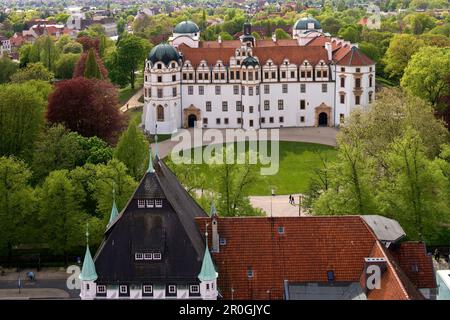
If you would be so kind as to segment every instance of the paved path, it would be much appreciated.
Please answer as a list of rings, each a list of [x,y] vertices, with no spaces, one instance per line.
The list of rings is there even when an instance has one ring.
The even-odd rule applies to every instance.
[[[143,92],[143,88],[141,88],[123,105],[120,109],[121,112],[125,112],[130,109],[137,108],[135,107],[143,106],[143,103],[142,103],[138,101],[141,96],[142,96]]]
[[[253,207],[262,209],[266,214],[267,216],[280,217],[288,217],[299,216],[299,198],[300,194],[293,194],[295,200],[295,204],[293,205],[289,203],[289,195],[264,196],[250,196],[250,201]],[[306,214],[302,211],[301,216],[306,216]]]
[[[286,141],[305,142],[314,143],[332,146],[336,146],[336,136],[339,129],[326,127],[309,127],[305,128],[279,128],[279,137],[280,141]],[[160,158],[166,157],[171,151],[175,145],[179,143],[178,140],[173,141],[169,139],[158,143],[158,153]],[[191,146],[194,146],[193,139],[194,134],[193,133],[194,129],[187,129],[191,134]],[[225,129],[219,129],[225,137]],[[171,138],[177,137],[180,133],[176,133]],[[154,151],[155,145],[153,142],[152,147]],[[202,143],[206,145],[206,142]]]
[[[50,288],[23,288],[19,291],[16,287],[15,289],[0,289],[0,300],[11,299],[17,300],[20,299],[67,299],[71,298],[69,294],[65,291],[60,289]]]

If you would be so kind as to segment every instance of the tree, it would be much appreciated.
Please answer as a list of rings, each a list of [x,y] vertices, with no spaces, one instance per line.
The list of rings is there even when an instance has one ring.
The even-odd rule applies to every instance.
[[[122,87],[126,86],[129,80],[128,79],[128,75],[123,72],[119,66],[118,56],[117,51],[115,48],[110,48],[105,55],[105,65],[108,71],[108,74],[110,79],[113,83],[118,85]]]
[[[93,198],[97,201],[97,213],[104,223],[105,227],[107,224],[111,210],[111,206],[113,201],[113,187],[115,191],[116,203],[119,210],[123,209],[137,186],[137,184],[132,177],[128,175],[126,166],[118,160],[114,159],[105,164],[100,164],[96,166],[96,175],[95,182],[90,186],[93,194]]]
[[[0,84],[5,83],[10,81],[10,79],[11,75],[15,73],[18,67],[19,66],[15,63],[9,58],[5,56],[4,56],[0,58]]]
[[[103,63],[96,49],[92,47],[90,47],[83,53],[75,66],[73,76],[74,78],[79,77],[85,77],[88,75],[87,79],[88,78],[108,79],[108,72]]]
[[[46,242],[55,254],[64,254],[66,266],[68,263],[68,254],[70,250],[84,244],[85,223],[88,221],[87,215],[81,211],[79,200],[77,199],[74,186],[68,176],[68,170],[60,170],[51,172],[37,192],[39,197],[40,207],[40,213],[39,217],[42,225],[42,233]]]
[[[329,32],[330,34],[337,35],[342,26],[340,20],[332,16],[329,16],[327,17],[321,21],[321,25],[324,31],[325,32]]]
[[[63,125],[59,124],[43,130],[36,143],[33,159],[32,169],[36,180],[40,181],[48,175],[51,171],[63,169],[73,169],[75,166],[84,164],[84,151],[77,137],[77,133],[69,132]]]
[[[43,64],[48,70],[52,71],[54,67],[54,63],[58,60],[59,54],[59,52],[50,36],[42,36],[36,41],[41,43],[40,44],[39,61],[43,63]]]
[[[27,166],[24,162],[13,157],[0,157],[0,219],[3,223],[0,223],[0,251],[6,248],[8,257],[11,257],[12,250],[13,246],[28,241],[33,240],[32,225],[36,205],[33,190],[28,184],[31,174]]]
[[[27,65],[30,61],[30,54],[32,47],[32,45],[30,44],[25,44],[19,48],[19,66],[22,68],[27,66]]]
[[[402,137],[397,138],[390,146],[385,156],[387,164],[390,169],[390,175],[383,175],[379,196],[381,212],[390,217],[395,217],[406,231],[409,238],[424,240],[430,242],[436,238],[436,231],[441,223],[450,223],[450,207],[448,207],[448,191],[445,195],[448,186],[448,182],[441,169],[433,160],[429,160],[426,156],[423,144],[418,133],[409,127]]]
[[[117,45],[117,61],[119,69],[127,75],[128,82],[133,90],[135,87],[136,72],[143,63],[145,59],[145,56],[149,49],[150,44],[145,40],[133,35],[127,35],[122,38]]]
[[[59,79],[68,79],[72,78],[75,66],[78,61],[81,55],[72,53],[68,53],[60,56],[59,60],[56,62],[55,67],[55,77]]]
[[[275,35],[277,39],[277,40],[284,39],[288,39],[290,38],[289,34],[286,33],[283,29],[279,28],[278,27],[275,31]]]
[[[67,43],[62,49],[62,53],[66,54],[69,53],[75,53],[77,54],[82,53],[83,49],[82,45],[80,43],[76,42],[69,42],[71,43]]]
[[[16,84],[0,85],[0,155],[15,155],[19,157],[26,157],[30,156],[34,142],[44,122],[44,113],[46,105],[46,99],[50,89],[50,85],[41,83],[31,82],[30,83]]]
[[[38,62],[39,63],[30,63],[24,68],[18,70],[17,72],[10,76],[11,82],[20,83],[25,82],[31,80],[39,80],[49,82],[54,78],[54,74],[47,69],[42,63]]]
[[[102,76],[100,72],[99,67],[96,61],[96,60],[93,48],[89,49],[85,63],[84,76],[86,78],[91,78],[102,79]]]
[[[50,123],[63,123],[65,127],[86,137],[96,136],[110,143],[115,142],[119,133],[124,125],[124,118],[117,107],[119,103],[117,91],[111,83],[101,80],[78,77],[73,79],[62,81],[57,84],[54,92],[50,95],[48,104],[47,119]]]
[[[349,41],[353,43],[357,43],[359,41],[361,32],[361,28],[359,26],[353,25],[349,25],[341,28],[338,34],[340,38],[342,38],[347,41]]]
[[[415,36],[406,34],[396,34],[392,39],[384,57],[385,69],[386,73],[392,78],[397,79],[401,79],[404,71],[412,55],[425,45],[423,40],[417,39]]]
[[[450,51],[448,48],[428,47],[423,47],[413,55],[406,68],[403,76],[401,80],[401,86],[411,93],[428,101],[439,110],[438,105],[440,101],[441,97],[445,96],[450,90],[447,80],[450,75]]]
[[[126,131],[124,131],[119,140],[115,152],[115,158],[117,159],[126,165],[131,176],[137,179],[141,178],[147,168],[149,155],[148,148],[148,143],[143,133],[133,124],[131,124]]]
[[[223,31],[221,32],[220,32],[219,36],[222,38],[220,39],[224,41],[229,40],[233,40],[233,38],[228,32]]]

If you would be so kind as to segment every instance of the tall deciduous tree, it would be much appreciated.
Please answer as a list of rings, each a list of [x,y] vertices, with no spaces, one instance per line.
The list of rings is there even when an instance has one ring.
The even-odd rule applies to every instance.
[[[103,63],[96,49],[91,47],[84,52],[81,56],[76,65],[74,69],[73,78],[82,77],[104,79],[108,79],[108,72]]]
[[[68,254],[71,249],[84,244],[84,231],[88,216],[81,211],[79,200],[76,196],[75,188],[68,176],[68,170],[52,171],[41,187],[37,192],[39,196],[40,206],[40,213],[39,217],[43,227],[43,233],[45,240],[55,254],[64,254],[66,266],[68,262]]]
[[[386,52],[384,59],[385,67],[385,71],[391,78],[398,79],[402,77],[404,70],[413,54],[417,52],[417,51],[426,44],[423,41],[412,35],[406,34],[396,34],[391,40],[390,44]]]
[[[117,58],[118,68],[127,75],[129,84],[133,90],[135,86],[136,73],[143,64],[145,59],[146,54],[149,50],[150,46],[149,42],[143,39],[133,35],[127,35],[122,37],[117,45]]]
[[[32,147],[40,129],[44,123],[44,115],[46,104],[46,99],[50,89],[49,84],[37,83],[30,83],[16,84],[0,85],[0,155],[14,155],[27,158],[31,155]]]
[[[442,97],[449,93],[450,87],[449,89],[447,80],[450,75],[450,52],[449,48],[428,47],[424,47],[414,54],[409,62],[401,81],[401,86],[411,93],[428,101],[434,106],[437,107]]]
[[[60,56],[59,60],[56,62],[55,67],[55,77],[59,79],[68,79],[72,78],[75,66],[78,61],[81,55],[72,53],[68,53]]]
[[[32,188],[27,184],[32,174],[27,166],[23,161],[10,157],[0,157],[0,251],[6,250],[10,258],[12,247],[26,241],[34,240],[32,235],[33,225],[33,220],[36,204]]]
[[[17,71],[18,65],[15,63],[9,58],[5,56],[0,58],[0,84],[5,83],[10,81],[10,77]]]
[[[138,130],[134,124],[131,124],[127,130],[123,132],[120,138],[116,148],[115,154],[115,158],[124,163],[127,167],[131,176],[132,176],[136,179],[140,179],[144,173],[147,167],[149,154],[148,149],[148,143],[142,131]]]
[[[96,136],[111,143],[115,142],[119,133],[124,125],[124,118],[118,108],[119,103],[116,89],[111,83],[101,80],[78,77],[70,80],[62,81],[56,85],[56,88],[49,98],[47,116],[47,120],[51,123],[63,123],[65,127],[86,137]]]
[[[54,74],[47,69],[42,63],[38,62],[36,63],[30,63],[24,68],[18,70],[17,72],[10,76],[11,81],[14,82],[19,83],[31,80],[40,80],[44,81],[49,82],[54,78]]]

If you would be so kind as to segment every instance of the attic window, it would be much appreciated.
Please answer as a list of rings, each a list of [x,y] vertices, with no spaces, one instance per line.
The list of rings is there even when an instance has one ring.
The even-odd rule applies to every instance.
[[[280,234],[284,234],[285,230],[283,226],[279,226],[281,227],[278,227],[278,233]]]
[[[153,260],[161,260],[161,253],[153,253]]]
[[[120,285],[120,293],[122,294],[126,294],[128,290],[127,286],[125,285]]]
[[[219,241],[220,245],[226,245],[226,239],[224,238],[220,238]]]
[[[341,67],[341,72],[345,72],[345,68],[343,67]]]
[[[252,278],[254,277],[254,273],[252,267],[249,267],[247,270],[247,276],[248,278]]]
[[[138,202],[138,208],[145,208],[145,200],[143,200],[139,199]]]
[[[154,201],[153,199],[151,200],[146,200],[146,207],[149,208],[153,208],[154,206]]]
[[[135,253],[135,260],[143,260],[144,258],[143,254],[141,253]]]
[[[176,292],[176,286],[174,285],[169,285],[168,288],[168,292],[171,294],[175,294]]]
[[[153,285],[144,285],[143,288],[143,293],[147,294],[151,294],[153,293],[152,286]]]
[[[104,285],[98,285],[97,288],[97,293],[105,293],[106,291],[106,286]]]
[[[327,278],[328,282],[333,282],[335,279],[334,275],[334,271],[330,270],[328,271],[327,272]]]
[[[356,68],[356,72],[359,73],[360,72],[360,68]]]
[[[152,260],[152,253],[144,253],[144,260]]]
[[[157,208],[161,208],[162,206],[162,199],[156,199],[155,202],[155,207]]]
[[[199,286],[197,285],[191,285],[190,288],[190,293],[199,293]]]

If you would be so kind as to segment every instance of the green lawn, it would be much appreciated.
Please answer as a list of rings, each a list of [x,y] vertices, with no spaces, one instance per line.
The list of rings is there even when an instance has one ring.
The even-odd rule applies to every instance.
[[[135,86],[134,91],[129,84],[128,86],[119,89],[119,96],[120,106],[124,105],[142,86],[143,84],[143,74],[139,72],[136,76]]]
[[[260,173],[261,164],[255,164],[254,169],[260,178],[258,182],[249,188],[249,195],[270,195],[272,186],[276,190],[276,194],[282,195],[296,193],[304,193],[307,189],[309,180],[316,169],[321,167],[321,156],[329,161],[335,160],[337,152],[334,147],[316,144],[299,142],[289,142],[281,141],[279,147],[279,170],[277,174],[269,176],[261,176]],[[205,175],[214,175],[207,164],[200,164],[201,170]],[[206,188],[215,189],[214,183]],[[169,161],[170,165],[174,165]]]

